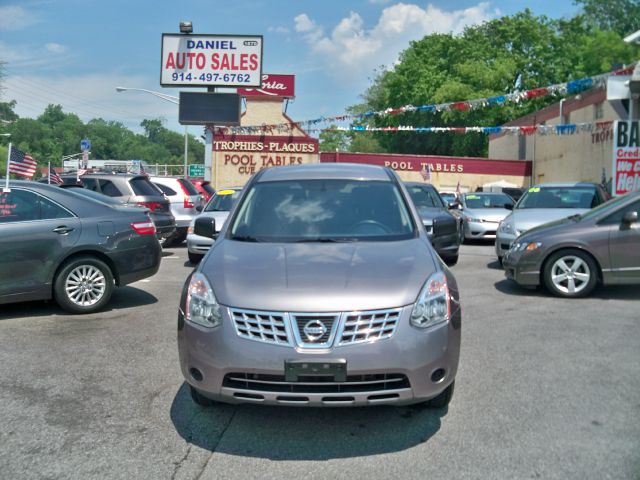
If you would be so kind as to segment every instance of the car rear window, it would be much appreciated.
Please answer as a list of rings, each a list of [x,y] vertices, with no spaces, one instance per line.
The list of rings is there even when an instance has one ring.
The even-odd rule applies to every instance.
[[[201,187],[203,190],[212,195],[215,193],[215,189],[209,184],[208,183],[206,184],[202,184]]]
[[[320,180],[293,180],[257,183],[250,190],[240,206],[231,226],[231,239],[243,241],[274,242],[329,242],[406,240],[415,236],[415,228],[408,209],[400,190],[395,183],[389,182],[357,180],[326,179]]]
[[[143,196],[156,195],[161,195],[162,193],[148,178],[144,177],[135,177],[128,180],[135,195]]]
[[[199,193],[193,184],[189,181],[182,179],[177,179],[178,183],[184,188],[184,191],[186,191],[188,195],[199,195]]]
[[[154,183],[154,185],[160,189],[164,194],[169,196],[173,196],[177,195],[177,192],[169,187],[165,185],[158,183]]]
[[[600,204],[601,202],[595,187],[583,186],[568,187],[556,186],[551,187],[533,187],[527,190],[527,191],[516,205],[515,209],[550,208],[563,208],[590,209]]]

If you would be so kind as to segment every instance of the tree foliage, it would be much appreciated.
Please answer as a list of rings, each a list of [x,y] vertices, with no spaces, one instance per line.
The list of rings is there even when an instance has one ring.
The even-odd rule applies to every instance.
[[[11,134],[11,142],[18,148],[30,154],[43,167],[49,162],[60,167],[63,156],[79,153],[81,139],[89,138],[92,144],[90,158],[100,159],[130,160],[135,159],[144,160],[150,164],[182,165],[184,161],[184,135],[164,128],[162,119],[146,119],[141,122],[145,134],[136,134],[119,122],[109,121],[99,118],[85,123],[74,113],[65,113],[60,105],[48,105],[42,114],[35,119],[18,117],[14,111],[16,101],[0,103],[0,119],[8,120],[12,123],[3,123],[2,132]],[[189,163],[202,163],[204,158],[204,145],[193,136],[188,135]],[[6,172],[6,161],[0,161],[0,173]],[[5,146],[9,143],[6,137],[0,137],[0,143]]]
[[[401,55],[398,64],[391,69],[380,71],[363,96],[364,103],[354,108],[361,111],[371,110],[376,111],[408,105],[436,104],[489,97],[554,84],[601,73],[633,60],[637,54],[637,48],[625,44],[619,34],[611,30],[603,30],[593,25],[584,14],[570,19],[552,20],[544,16],[536,16],[528,9],[513,15],[500,18],[468,28],[460,35],[444,34],[432,34],[412,43]],[[555,98],[542,98],[518,104],[499,105],[472,110],[435,113],[423,111],[383,117],[370,117],[364,122],[374,126],[412,125],[417,126],[490,126],[502,124],[538,109],[559,99]],[[487,150],[487,138],[482,134],[420,134],[409,132],[376,133],[375,137],[383,151],[401,153],[483,156]]]
[[[581,6],[584,13],[585,20],[591,24],[604,31],[610,31],[623,37],[640,30],[640,0],[575,0],[574,4]]]

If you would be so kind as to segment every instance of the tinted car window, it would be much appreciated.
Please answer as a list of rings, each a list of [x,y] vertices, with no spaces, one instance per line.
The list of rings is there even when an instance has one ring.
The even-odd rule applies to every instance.
[[[245,197],[231,226],[231,238],[236,240],[276,242],[331,241],[382,240],[404,240],[415,236],[415,229],[406,205],[397,186],[390,182],[346,180],[298,180],[257,183]]]
[[[572,208],[589,209],[599,205],[601,201],[595,188],[587,186],[581,187],[578,186],[574,187],[538,187],[530,188],[519,201],[515,208],[518,209],[543,208]]]
[[[4,223],[45,219],[64,218],[72,217],[73,215],[65,209],[45,198],[32,192],[19,189],[13,189],[9,192],[5,193],[0,193],[0,223]]]
[[[159,184],[155,183],[154,185],[160,189],[164,194],[169,196],[173,196],[177,195],[177,192],[169,187],[165,186],[167,185]]]
[[[199,193],[195,187],[192,183],[186,180],[182,179],[177,180],[180,185],[181,185],[185,192],[189,195],[199,195]]]
[[[125,203],[120,200],[107,196],[101,193],[90,190],[86,188],[80,188],[82,187],[74,188],[76,187],[67,189],[67,191],[73,192],[73,193],[83,197],[87,197],[108,205],[122,205]]]
[[[81,183],[87,188],[93,191],[99,191],[97,179],[93,178],[87,178],[83,177],[82,179],[81,177]]]
[[[640,215],[640,200],[639,200],[627,206],[618,210],[604,219],[601,223],[606,224],[618,224],[622,222],[622,217],[628,212],[638,212]]]
[[[241,190],[229,190],[225,192],[234,192],[232,193],[216,193],[211,199],[206,206],[204,210],[208,212],[219,211],[230,211],[233,205],[239,196],[240,196]]]
[[[143,196],[154,195],[161,195],[161,191],[153,185],[153,183],[148,179],[144,177],[134,177],[129,180],[129,184],[130,184],[135,195]]]
[[[426,187],[415,186],[407,186],[409,193],[416,207],[437,208],[441,208],[445,206],[439,194],[433,189]]]
[[[104,195],[115,197],[122,196],[123,194],[116,186],[114,183],[109,180],[101,179],[99,180],[100,190]]]
[[[202,184],[201,187],[203,190],[210,194],[214,194],[215,192],[214,188],[209,184],[208,183],[206,184]]]
[[[471,209],[494,208],[504,208],[505,204],[513,205],[513,200],[507,195],[500,194],[494,195],[495,194],[490,195],[486,194],[477,193],[475,194],[468,194],[464,195],[464,202],[467,208]]]

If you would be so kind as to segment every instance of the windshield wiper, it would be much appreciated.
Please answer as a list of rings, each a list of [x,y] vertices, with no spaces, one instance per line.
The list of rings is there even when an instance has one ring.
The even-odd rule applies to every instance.
[[[248,242],[261,242],[257,238],[252,236],[246,235],[238,235],[230,237],[232,241],[233,240]]]
[[[569,215],[568,219],[576,221],[581,219],[582,215],[583,214],[575,214],[570,216]]]

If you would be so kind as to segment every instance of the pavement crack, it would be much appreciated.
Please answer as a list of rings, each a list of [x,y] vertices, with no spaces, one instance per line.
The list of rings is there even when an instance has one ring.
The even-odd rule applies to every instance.
[[[219,436],[216,443],[211,450],[211,452],[204,464],[202,468],[194,480],[199,480],[204,473],[211,459],[216,451],[218,446],[232,422],[237,412],[237,407],[235,407],[232,414],[229,419],[227,423]]]
[[[171,476],[171,480],[175,480],[177,474],[180,469],[184,463],[187,459],[190,453],[192,448],[192,444],[188,444],[188,446],[185,453],[181,459],[176,462],[173,463],[175,463],[175,467],[173,472]]]

